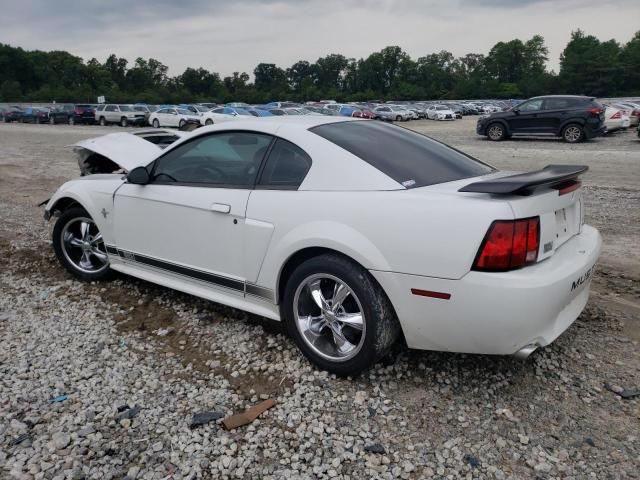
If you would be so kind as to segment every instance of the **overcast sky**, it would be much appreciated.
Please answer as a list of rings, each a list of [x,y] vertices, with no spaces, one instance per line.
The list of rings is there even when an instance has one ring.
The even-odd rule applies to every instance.
[[[168,65],[170,75],[178,75],[188,66],[203,67],[226,76],[236,70],[250,73],[258,62],[275,63],[284,69],[299,59],[312,61],[331,53],[340,53],[350,58],[360,58],[389,45],[398,45],[415,58],[445,49],[458,56],[468,53],[486,53],[497,42],[519,38],[525,40],[536,34],[542,34],[550,51],[549,67],[557,71],[560,55],[570,36],[571,31],[579,28],[604,40],[613,39],[625,44],[640,27],[640,0],[104,0],[0,0],[0,42],[29,49],[66,50],[87,60],[94,56],[102,63],[111,52],[126,58],[132,63],[136,57],[153,57]]]

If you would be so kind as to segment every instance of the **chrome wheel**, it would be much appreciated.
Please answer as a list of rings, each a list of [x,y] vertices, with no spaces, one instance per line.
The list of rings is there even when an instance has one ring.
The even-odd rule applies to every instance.
[[[564,136],[566,141],[570,143],[574,143],[580,140],[581,136],[582,136],[582,132],[580,128],[576,126],[570,126],[565,129],[565,131]]]
[[[315,274],[306,278],[298,287],[295,293],[293,305],[296,325],[305,343],[321,357],[334,362],[343,362],[356,356],[362,348],[365,339],[366,327],[364,312],[359,300],[351,288],[344,282],[335,276],[327,274]]]
[[[85,273],[98,273],[108,268],[108,260],[102,236],[94,222],[89,217],[76,217],[67,222],[63,228],[61,234],[61,245],[63,253],[66,259],[78,270]]]
[[[499,125],[491,125],[488,131],[488,135],[490,139],[494,140],[498,140],[502,138],[504,133],[503,128]]]

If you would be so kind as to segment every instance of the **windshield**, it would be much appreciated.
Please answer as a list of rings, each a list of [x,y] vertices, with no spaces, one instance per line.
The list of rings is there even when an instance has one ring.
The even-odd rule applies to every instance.
[[[484,175],[495,171],[492,167],[430,138],[407,129],[378,122],[362,121],[325,124],[309,129],[314,133],[339,146],[368,163],[407,188],[414,188]]]

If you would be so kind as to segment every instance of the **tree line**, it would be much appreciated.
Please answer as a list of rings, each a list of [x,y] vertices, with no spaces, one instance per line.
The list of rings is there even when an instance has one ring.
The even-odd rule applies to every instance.
[[[345,101],[388,99],[520,98],[553,93],[580,94],[604,97],[640,95],[640,30],[624,45],[614,40],[602,41],[577,29],[561,54],[559,73],[547,69],[548,51],[542,36],[537,35],[526,41],[516,40],[496,43],[487,54],[470,53],[458,58],[446,50],[413,59],[398,46],[390,46],[361,59],[348,58],[340,54],[331,54],[310,62],[302,59],[285,69],[271,63],[258,63],[253,72],[253,79],[245,72],[237,72],[225,77],[203,68],[187,68],[179,75],[170,78],[167,66],[153,58],[137,58],[133,63],[112,53],[103,64],[94,58],[86,61],[65,51],[29,51],[0,43],[0,101],[67,102],[95,102],[98,95],[103,95],[111,102],[140,102],[155,103],[244,101],[250,103],[262,103],[278,99],[303,100],[327,98]]]

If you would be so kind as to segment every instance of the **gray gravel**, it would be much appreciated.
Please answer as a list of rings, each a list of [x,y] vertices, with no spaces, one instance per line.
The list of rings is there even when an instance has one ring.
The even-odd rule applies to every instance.
[[[66,179],[75,177],[77,167],[63,146],[113,128],[0,125],[0,339],[0,478],[33,479],[119,479],[250,478],[263,479],[566,478],[623,479],[640,477],[640,397],[624,399],[622,393],[640,387],[639,268],[638,242],[622,241],[605,250],[587,311],[556,343],[535,353],[526,363],[496,357],[410,351],[400,347],[379,365],[355,379],[338,379],[309,365],[281,330],[280,324],[123,276],[111,283],[85,284],[73,280],[57,265],[49,241],[49,229],[35,205]],[[609,155],[619,172],[595,168],[587,181],[590,208],[587,218],[609,237],[638,238],[639,143],[628,132],[578,147],[582,161],[597,163]],[[504,168],[537,168],[541,162],[564,162],[575,149],[556,142],[540,141],[493,144],[474,138],[471,118],[453,124],[409,123]],[[237,413],[265,398],[275,398],[278,404],[250,425],[228,432],[216,421],[190,429],[194,414],[204,412]]]

